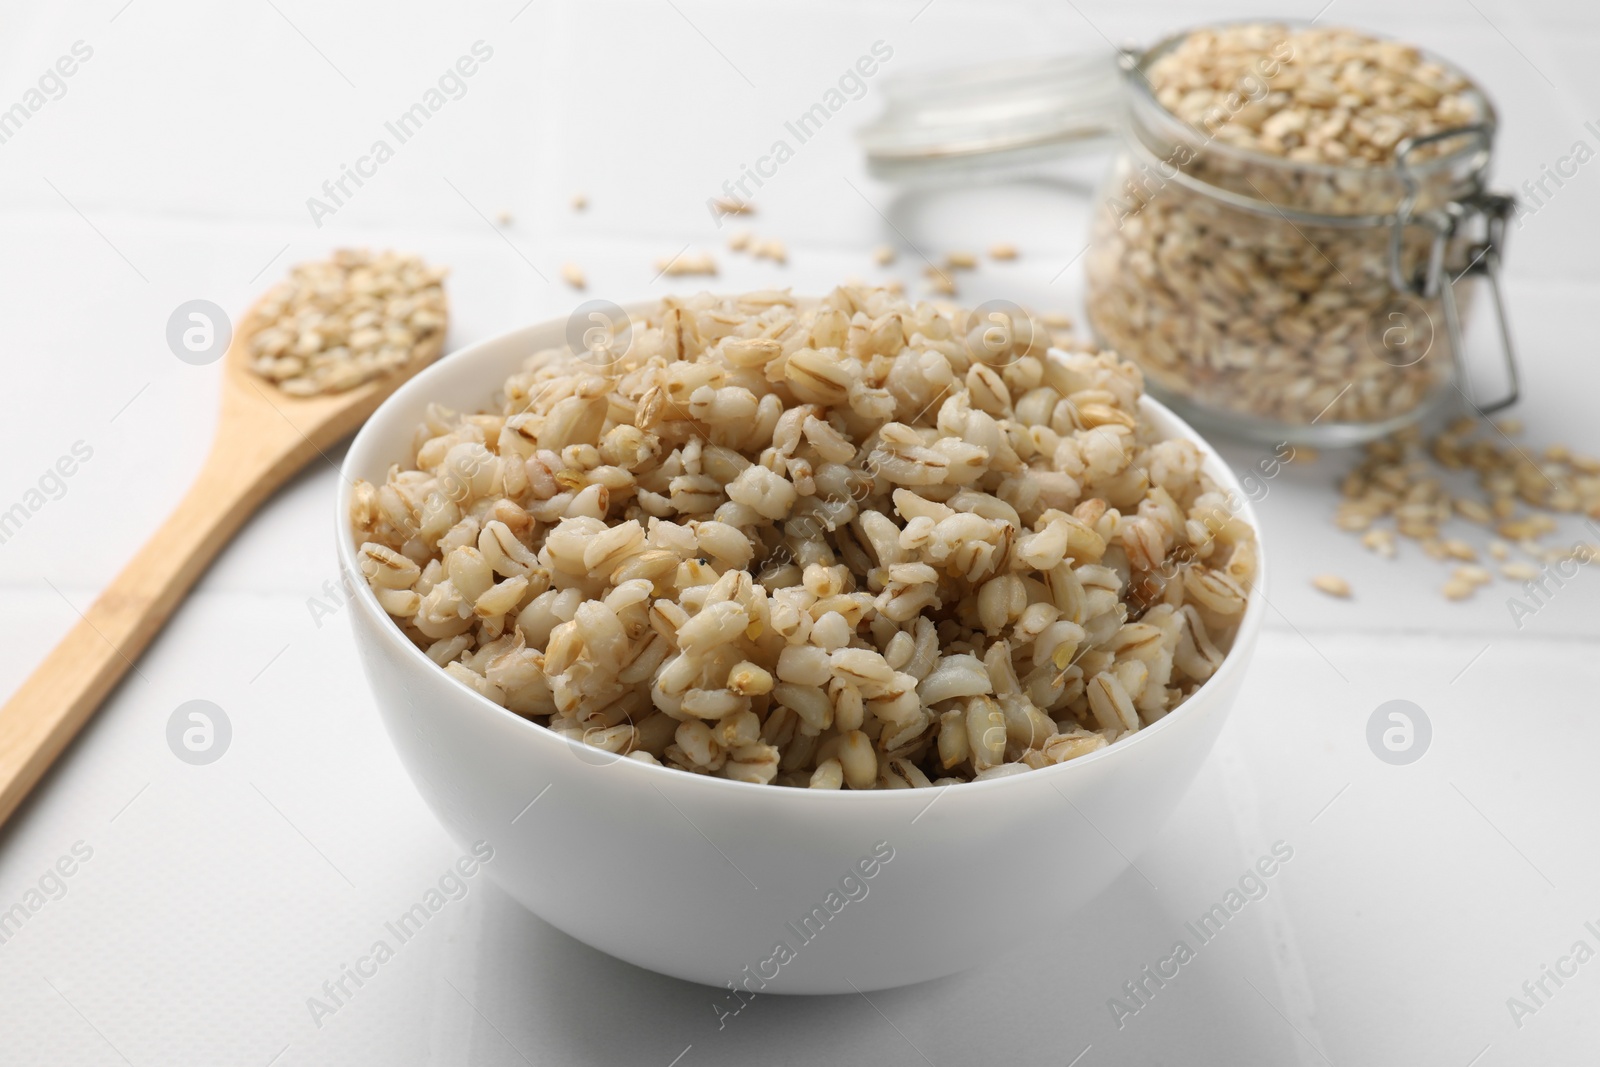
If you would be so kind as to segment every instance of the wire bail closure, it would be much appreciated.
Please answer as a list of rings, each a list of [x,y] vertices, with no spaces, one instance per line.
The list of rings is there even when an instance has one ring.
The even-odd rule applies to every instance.
[[[1436,209],[1417,214],[1415,208],[1421,194],[1421,185],[1408,160],[1413,152],[1429,144],[1470,136],[1477,141],[1486,167],[1492,142],[1493,126],[1481,122],[1404,140],[1397,146],[1395,166],[1406,191],[1392,222],[1389,253],[1390,282],[1395,290],[1425,299],[1439,298],[1453,352],[1465,366],[1465,348],[1460,313],[1453,285],[1467,275],[1486,277],[1491,292],[1509,388],[1505,396],[1481,405],[1471,394],[1471,378],[1467,375],[1463,395],[1481,416],[1512,406],[1521,396],[1515,349],[1509,329],[1499,275],[1506,234],[1506,223],[1516,207],[1514,197],[1483,190],[1483,168],[1475,175],[1473,192]],[[1426,263],[1407,278],[1402,258],[1405,229],[1412,224],[1424,226],[1433,234]],[[1445,257],[1451,240],[1481,218],[1482,236],[1467,246],[1468,262],[1454,278],[1449,277]]]

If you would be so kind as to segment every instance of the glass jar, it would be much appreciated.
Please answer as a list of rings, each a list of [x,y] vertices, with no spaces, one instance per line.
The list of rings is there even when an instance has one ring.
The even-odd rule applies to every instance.
[[[893,178],[975,172],[1082,143],[1090,133],[1121,132],[1115,158],[1094,210],[1085,262],[1087,319],[1097,341],[1142,367],[1151,392],[1202,428],[1265,441],[1339,445],[1375,438],[1420,418],[1443,399],[1459,395],[1483,413],[1515,401],[1516,379],[1496,275],[1511,199],[1485,191],[1496,123],[1494,108],[1478,89],[1466,92],[1476,122],[1398,144],[1393,165],[1341,166],[1298,161],[1237,146],[1216,135],[1228,116],[1209,130],[1183,121],[1158,102],[1146,74],[1150,66],[1196,31],[1190,30],[1113,63],[1092,59],[965,72],[919,89],[916,82],[890,88],[886,116],[863,134],[875,175]],[[1461,372],[1464,322],[1486,280],[1505,353],[1505,396],[1479,404]],[[1272,55],[1262,55],[1261,97],[1276,74]],[[1258,96],[1236,92],[1241,109]]]
[[[1145,71],[1187,33],[1125,61],[1125,134],[1095,213],[1086,265],[1088,320],[1098,340],[1141,366],[1152,392],[1198,424],[1262,440],[1339,444],[1380,436],[1417,419],[1456,389],[1463,323],[1480,278],[1494,278],[1488,238],[1498,239],[1509,202],[1483,192],[1496,121],[1492,107],[1479,91],[1470,92],[1478,122],[1402,144],[1395,166],[1352,167],[1297,161],[1237,147],[1177,118],[1156,100]],[[1265,56],[1262,84],[1270,84],[1274,61]],[[1493,233],[1476,234],[1475,216]]]

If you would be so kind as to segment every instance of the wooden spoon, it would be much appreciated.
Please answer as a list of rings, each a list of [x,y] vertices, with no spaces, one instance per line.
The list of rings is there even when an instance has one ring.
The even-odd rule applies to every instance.
[[[306,397],[290,396],[250,369],[250,338],[266,325],[256,305],[245,317],[225,354],[220,418],[210,452],[191,488],[169,517],[4,706],[0,708],[0,826],[7,819],[140,654],[213,559],[245,521],[288,478],[361,425],[396,387],[439,356],[446,327],[442,327],[414,346],[410,361],[378,378],[344,392]]]

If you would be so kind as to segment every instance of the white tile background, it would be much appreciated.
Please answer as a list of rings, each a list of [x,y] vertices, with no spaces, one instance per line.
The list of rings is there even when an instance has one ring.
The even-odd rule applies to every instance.
[[[1585,571],[1519,632],[1505,608],[1508,585],[1458,606],[1437,596],[1445,573],[1414,551],[1390,564],[1328,525],[1343,456],[1327,454],[1276,478],[1261,509],[1273,562],[1272,613],[1249,684],[1212,760],[1155,849],[1086,913],[1045,917],[1036,943],[986,969],[872,998],[761,999],[718,1031],[712,993],[603,958],[532,918],[481,878],[332,1018],[315,1027],[305,1004],[458,854],[411,790],[374,715],[341,617],[315,621],[306,603],[335,572],[329,538],[334,470],[317,464],[275,497],[218,561],[149,652],[0,838],[0,908],[10,907],[77,840],[95,850],[67,888],[0,949],[0,1064],[672,1064],[1191,1064],[1580,1064],[1600,1045],[1600,962],[1591,962],[1519,1029],[1505,1002],[1600,919],[1598,577]],[[194,296],[238,310],[290,263],[344,243],[404,246],[452,266],[453,346],[571,310],[575,297],[552,279],[566,259],[586,267],[592,292],[623,302],[670,290],[651,263],[684,247],[720,245],[703,203],[880,38],[896,50],[884,73],[955,60],[1092,49],[1259,9],[1231,4],[897,2],[741,4],[721,0],[340,4],[285,0],[99,0],[71,5],[0,3],[0,108],[80,39],[95,49],[67,90],[0,148],[0,309],[4,309],[0,506],[9,506],[78,439],[95,450],[67,490],[0,548],[0,690],[10,693],[76,617],[94,596],[180,497],[212,435],[218,370],[180,364],[163,343],[167,314]],[[1443,0],[1404,5],[1339,0],[1323,17],[1407,37],[1455,59],[1484,82],[1502,110],[1499,182],[1514,186],[1556,160],[1600,113],[1600,16],[1591,5]],[[1600,450],[1592,311],[1599,294],[1600,163],[1593,163],[1511,237],[1509,299],[1524,363],[1529,439]],[[896,192],[867,179],[849,130],[877,111],[877,87],[850,105],[761,191],[754,228],[788,240],[789,267],[719,253],[723,286],[822,290],[848,276],[916,278],[914,254],[885,272],[870,263]],[[963,280],[964,294],[1073,308],[1081,288],[1076,267],[1053,279],[1082,245],[1088,200],[1068,184],[975,190],[906,217],[926,251],[1014,240],[1023,258]],[[1105,1004],[1278,839],[1296,854],[1249,909],[1120,1032]],[[479,38],[495,53],[454,100],[333,218],[314,228],[304,203]],[[1433,750],[1409,768],[1384,766],[1365,747],[1366,717],[1392,697],[1418,702],[1435,724]],[[233,748],[214,766],[190,768],[166,751],[163,725],[176,704],[213,699],[234,722]],[[1346,604],[1310,592],[1306,579],[1325,570],[1349,576],[1358,594]],[[1091,187],[1104,160],[1062,168]],[[516,218],[502,233],[484,221],[504,209]],[[1272,12],[1310,17],[1313,3]]]

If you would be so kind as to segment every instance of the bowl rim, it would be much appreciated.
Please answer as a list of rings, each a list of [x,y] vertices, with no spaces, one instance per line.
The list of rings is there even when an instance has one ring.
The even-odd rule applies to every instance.
[[[547,331],[559,335],[565,319],[547,319],[481,339],[451,351],[401,385],[361,426],[342,458],[334,518],[335,545],[341,574],[353,588],[348,602],[368,617],[383,640],[409,662],[444,679],[481,713],[510,720],[529,732],[534,744],[560,745],[589,766],[606,769],[628,764],[625,774],[644,775],[636,781],[668,788],[730,790],[729,799],[799,795],[815,798],[796,803],[882,804],[894,801],[867,799],[922,790],[809,789],[738,781],[615,756],[601,764],[577,751],[598,752],[593,746],[563,736],[496,703],[447,675],[395,625],[360,572],[348,519],[357,466],[369,465],[366,454],[401,409],[426,397],[436,384],[470,372],[471,363],[531,335]],[[1192,441],[1203,453],[1202,468],[1239,503],[1234,512],[1257,532],[1258,572],[1234,641],[1216,671],[1185,702],[1152,724],[1098,750],[1062,763],[982,781],[968,781],[931,789],[935,797],[952,788],[975,795],[977,791],[1016,788],[1021,781],[1051,781],[1064,775],[1087,773],[1072,767],[1131,757],[1118,755],[1170,730],[1170,722],[1199,703],[1208,689],[1220,689],[1245,670],[1251,656],[1235,652],[1254,645],[1266,607],[1267,554],[1261,526],[1252,503],[1234,472],[1215,446],[1159,400],[1143,393],[1139,404],[1172,436]],[[662,305],[660,298],[620,305],[630,315],[646,315]],[[483,396],[488,400],[499,383],[488,383]],[[524,344],[525,357],[537,350]]]

